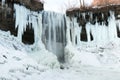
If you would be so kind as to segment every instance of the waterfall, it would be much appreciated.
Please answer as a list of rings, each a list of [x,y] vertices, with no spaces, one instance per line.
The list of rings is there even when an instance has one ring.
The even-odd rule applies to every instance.
[[[58,56],[59,56],[59,58],[63,57],[64,56],[63,52],[64,54],[65,40],[66,42],[65,36],[66,32],[65,34],[66,27],[65,20],[65,15],[52,12],[48,12],[44,11],[43,14],[43,41],[46,47],[46,49],[54,53]]]
[[[83,14],[77,14],[76,17],[68,17],[65,15],[52,12],[41,11],[35,12],[36,11],[31,11],[23,6],[16,4],[14,4],[15,14],[15,27],[18,28],[18,32],[17,36],[20,41],[22,42],[22,36],[27,27],[32,28],[34,31],[34,38],[35,40],[34,45],[36,50],[42,49],[46,49],[51,52],[55,54],[58,58],[60,60],[64,60],[64,48],[66,44],[71,44],[74,46],[82,46],[83,41],[81,40],[81,36],[83,32],[85,30],[81,30],[84,28],[86,31],[83,33],[86,33],[87,37],[87,41],[83,43],[87,43],[87,46],[92,46],[90,45],[98,46],[105,45],[107,42],[114,41],[118,38],[117,33],[117,27],[118,27],[120,31],[120,22],[119,20],[115,20],[115,16],[114,12],[110,11],[110,16],[108,20],[108,25],[109,26],[105,25],[105,22],[99,23],[97,19],[96,19],[94,24],[93,24],[89,21],[87,22],[85,26],[82,26],[77,19],[78,19],[77,16],[81,16],[85,19],[83,20],[87,20],[84,12]],[[89,14],[92,19],[92,13],[89,13]],[[103,18],[103,15],[102,16]]]
[[[14,4],[15,12],[15,27],[19,29],[18,30],[17,36],[20,42],[21,40],[22,42],[22,36],[24,32],[25,32],[27,27],[32,28],[34,31],[34,40],[35,40],[34,44],[37,49],[39,48],[44,48],[44,47],[48,50],[51,52],[52,52],[58,56],[58,58],[63,58],[64,54],[64,49],[66,41],[66,34],[65,32],[66,30],[65,15],[61,14],[59,14],[52,12],[45,12],[47,11],[37,12],[31,11],[28,9],[27,9],[23,6],[16,4]],[[44,46],[43,45],[44,42]],[[42,47],[41,46],[42,44]]]

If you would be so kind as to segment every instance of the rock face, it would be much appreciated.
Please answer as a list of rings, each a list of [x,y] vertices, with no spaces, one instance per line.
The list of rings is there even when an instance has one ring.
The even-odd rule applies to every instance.
[[[33,10],[34,11],[35,11],[43,10],[43,3],[38,0],[6,0],[6,3],[11,4],[15,3],[23,5],[29,9]]]
[[[112,4],[116,5],[120,5],[120,0],[93,0],[92,6],[103,6]]]

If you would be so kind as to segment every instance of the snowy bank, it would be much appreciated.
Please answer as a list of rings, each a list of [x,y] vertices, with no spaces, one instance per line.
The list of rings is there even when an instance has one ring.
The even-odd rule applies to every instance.
[[[42,64],[48,67],[53,68],[54,67],[59,68],[60,66],[59,62],[58,61],[56,56],[52,53],[46,50],[45,48],[41,49],[39,47],[39,51],[35,46],[37,45],[24,45],[23,43],[19,42],[18,38],[15,37],[9,34],[11,33],[8,32],[0,31],[0,36],[1,38],[0,39],[1,43],[0,41],[0,46],[5,48],[6,49],[5,52],[7,50],[9,52],[14,53],[12,52],[11,51],[17,51],[27,56],[29,57],[27,58],[30,58],[37,62],[38,64]],[[23,55],[20,54],[18,52],[18,55],[22,55],[18,57],[20,57]],[[2,50],[3,49],[0,50],[1,52]],[[15,53],[17,52],[13,52]]]

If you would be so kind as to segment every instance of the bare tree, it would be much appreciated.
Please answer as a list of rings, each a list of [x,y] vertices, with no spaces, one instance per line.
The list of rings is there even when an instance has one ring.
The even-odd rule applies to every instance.
[[[84,0],[79,0],[80,4],[80,9],[85,9],[86,8]]]
[[[66,10],[71,10],[76,8],[77,2],[77,1],[78,0],[74,1],[74,3],[69,0],[68,2],[64,4],[65,7],[64,8],[68,9]]]

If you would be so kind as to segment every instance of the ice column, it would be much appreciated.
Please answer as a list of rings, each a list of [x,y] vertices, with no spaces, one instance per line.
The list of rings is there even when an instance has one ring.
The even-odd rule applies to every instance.
[[[77,18],[71,18],[71,21],[70,18],[66,17],[67,30],[66,35],[67,40],[67,44],[71,44],[72,42],[72,45],[76,46],[80,45],[81,41],[80,37],[82,28],[81,25],[80,27],[77,21]],[[71,30],[71,34],[70,32]]]
[[[108,21],[109,21],[109,39],[112,40],[116,39],[117,37],[117,30],[116,23],[115,19],[114,12],[111,12],[110,10],[110,17]]]
[[[25,7],[20,5],[14,4],[15,14],[15,21],[16,19],[15,24],[15,28],[18,28],[18,32],[17,35],[18,39],[22,42],[22,36],[24,32],[25,31],[26,31],[27,26],[31,28],[32,27],[33,28],[34,32],[34,37],[35,41],[34,45],[37,45],[35,46],[40,48],[40,46],[43,47],[45,46],[42,44],[41,36],[42,34],[42,13],[34,12],[35,11],[30,11],[30,10],[25,8]],[[32,26],[31,25],[32,23]]]
[[[91,26],[90,23],[87,23],[85,29],[86,27],[87,37],[87,41],[90,42],[91,41],[90,34],[90,30]]]
[[[66,17],[66,21],[67,27],[66,34],[67,44],[71,44],[70,33],[70,18],[68,17]]]
[[[15,23],[15,27],[18,28],[18,32],[17,36],[20,41],[22,41],[22,37],[23,33],[26,29],[27,24],[28,24],[27,20],[28,14],[29,14],[27,9],[25,7],[15,4],[14,3],[15,13],[16,11],[15,16],[16,14],[15,18],[16,17],[15,21],[16,19]]]

